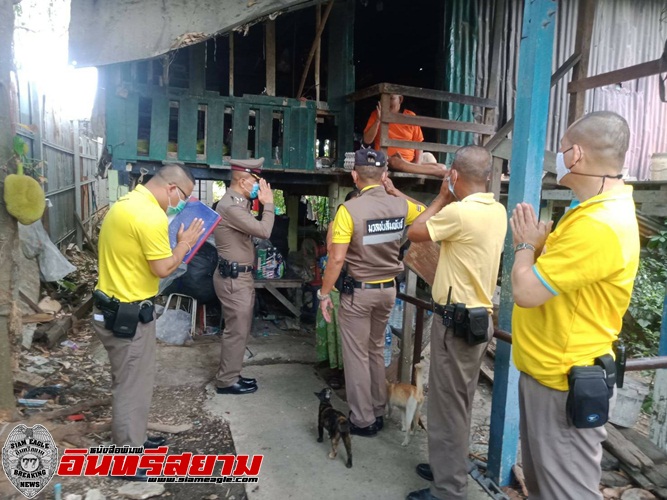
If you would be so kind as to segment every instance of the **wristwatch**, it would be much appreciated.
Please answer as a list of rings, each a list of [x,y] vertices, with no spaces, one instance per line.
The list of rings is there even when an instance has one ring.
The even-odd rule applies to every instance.
[[[321,295],[319,288],[316,293],[317,299],[320,301],[330,298],[330,294]]]
[[[531,252],[535,252],[535,248],[532,244],[523,242],[524,243],[520,243],[515,247],[514,251],[515,253],[521,250],[527,249],[533,251]]]

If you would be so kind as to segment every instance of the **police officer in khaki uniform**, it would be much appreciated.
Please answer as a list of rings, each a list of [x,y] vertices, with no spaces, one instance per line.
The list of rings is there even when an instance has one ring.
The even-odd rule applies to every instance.
[[[214,286],[218,297],[222,305],[225,327],[222,337],[220,363],[216,378],[216,386],[218,394],[246,394],[255,392],[258,388],[255,379],[242,377],[240,373],[248,336],[251,328],[255,298],[252,273],[255,253],[252,237],[269,239],[274,221],[274,200],[270,185],[260,178],[264,158],[244,160],[230,160],[232,175],[231,183],[216,209],[222,218],[214,233],[215,241],[220,260],[218,271],[214,276]],[[258,199],[263,206],[262,220],[257,220],[250,211],[250,200]]]
[[[338,317],[342,342],[347,397],[350,408],[351,434],[370,437],[382,429],[386,395],[384,356],[384,332],[396,297],[395,278],[404,268],[398,256],[404,230],[425,208],[406,199],[390,196],[382,185],[387,179],[386,155],[381,151],[366,149],[355,152],[355,168],[351,174],[360,193],[358,197],[345,202],[339,209],[333,223],[331,248],[322,286],[318,294],[324,319],[330,321],[330,310],[333,306],[329,295],[344,263],[348,265],[346,283],[342,288]]]

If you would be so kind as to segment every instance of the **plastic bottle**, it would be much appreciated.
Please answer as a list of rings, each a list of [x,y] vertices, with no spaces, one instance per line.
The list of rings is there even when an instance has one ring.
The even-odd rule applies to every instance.
[[[391,364],[392,358],[392,332],[391,328],[388,323],[385,330],[385,341],[384,356],[384,360],[385,368]]]

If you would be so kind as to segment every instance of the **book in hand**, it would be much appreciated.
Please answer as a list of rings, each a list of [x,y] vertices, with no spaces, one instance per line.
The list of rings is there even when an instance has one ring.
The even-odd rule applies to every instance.
[[[171,248],[174,249],[178,243],[177,239],[177,235],[181,225],[186,229],[191,225],[194,219],[198,218],[203,220],[203,225],[204,231],[190,251],[185,256],[183,260],[185,264],[189,263],[196,253],[216,227],[221,219],[220,215],[200,201],[192,198],[187,203],[184,209],[173,218],[169,224],[169,237]]]

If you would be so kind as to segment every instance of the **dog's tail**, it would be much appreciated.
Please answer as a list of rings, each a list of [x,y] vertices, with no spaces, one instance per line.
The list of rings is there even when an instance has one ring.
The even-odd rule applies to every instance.
[[[344,417],[339,417],[339,428],[341,433],[349,433],[350,431],[349,420],[343,416]]]
[[[424,395],[423,394],[423,385],[422,370],[423,366],[422,363],[419,363],[414,366],[415,371],[414,375],[415,379],[415,383],[417,390],[417,394],[420,396]]]

